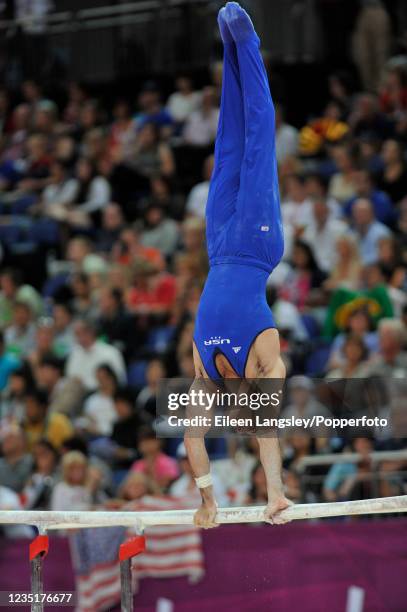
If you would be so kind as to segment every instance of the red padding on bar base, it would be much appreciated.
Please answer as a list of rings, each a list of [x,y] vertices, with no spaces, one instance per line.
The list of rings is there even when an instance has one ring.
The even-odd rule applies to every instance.
[[[128,540],[121,545],[119,551],[119,560],[122,561],[129,559],[145,551],[146,545],[146,541],[144,536],[137,536]]]
[[[49,540],[48,536],[44,535],[39,535],[31,543],[29,547],[29,556],[31,561],[40,556],[44,557],[47,555],[49,548]]]

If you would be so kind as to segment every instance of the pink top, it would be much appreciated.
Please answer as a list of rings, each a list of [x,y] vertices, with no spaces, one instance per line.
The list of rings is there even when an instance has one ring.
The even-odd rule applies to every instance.
[[[162,478],[169,478],[173,479],[177,478],[179,474],[179,470],[177,462],[175,460],[163,453],[160,453],[157,457],[155,461],[154,468],[154,476],[158,481]],[[145,460],[141,459],[134,462],[130,470],[145,473],[147,468]]]

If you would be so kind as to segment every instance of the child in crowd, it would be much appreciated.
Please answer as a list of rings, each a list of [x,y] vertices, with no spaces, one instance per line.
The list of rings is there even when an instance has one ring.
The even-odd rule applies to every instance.
[[[87,459],[80,451],[70,451],[64,455],[62,462],[62,481],[55,486],[51,499],[51,510],[65,510],[86,511],[91,509],[94,489],[94,483],[90,478],[90,472]]]

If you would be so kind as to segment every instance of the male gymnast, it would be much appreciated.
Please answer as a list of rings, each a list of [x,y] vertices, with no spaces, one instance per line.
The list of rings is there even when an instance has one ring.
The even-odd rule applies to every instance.
[[[229,2],[219,11],[218,22],[224,46],[224,68],[220,116],[215,149],[215,166],[207,204],[206,220],[207,242],[210,270],[201,299],[196,319],[193,348],[196,379],[245,378],[285,378],[285,367],[280,355],[279,336],[265,296],[265,287],[268,276],[280,261],[284,250],[275,146],[275,115],[266,72],[260,52],[260,42],[248,14],[235,2]],[[215,527],[217,506],[213,492],[209,461],[203,435],[190,437],[186,432],[185,442],[192,469],[203,501],[194,518],[195,525],[206,528]],[[279,513],[291,504],[284,494],[281,476],[281,458],[278,438],[273,437],[258,437],[261,461],[266,474],[268,497],[264,520],[275,523],[285,522]]]

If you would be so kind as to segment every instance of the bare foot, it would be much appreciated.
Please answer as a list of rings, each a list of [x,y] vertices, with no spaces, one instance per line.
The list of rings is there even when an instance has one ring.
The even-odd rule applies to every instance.
[[[217,527],[220,525],[216,522],[217,504],[213,503],[203,502],[199,509],[197,511],[194,516],[194,522],[195,526],[206,529]]]
[[[289,507],[293,505],[293,503],[285,497],[282,492],[278,497],[273,497],[272,501],[269,502],[265,509],[264,514],[264,518],[265,522],[272,524],[283,524],[290,521],[280,514],[282,511]]]

